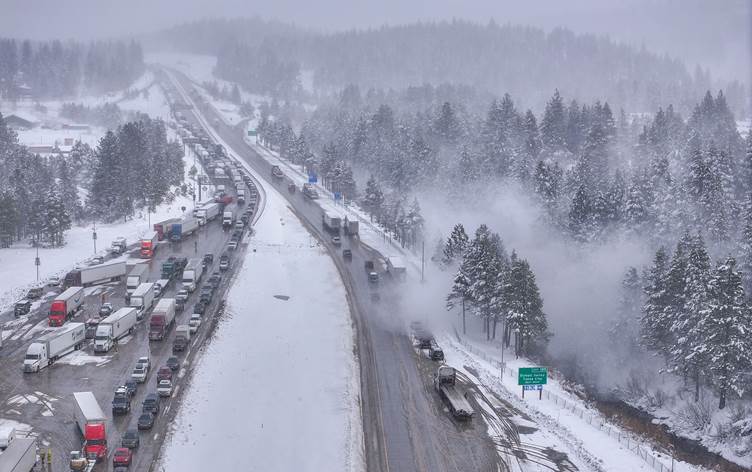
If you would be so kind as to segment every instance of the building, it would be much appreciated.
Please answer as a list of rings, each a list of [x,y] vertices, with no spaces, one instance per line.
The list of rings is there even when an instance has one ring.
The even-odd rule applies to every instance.
[[[29,119],[27,119],[16,114],[11,114],[4,117],[4,121],[9,128],[18,131],[25,130],[29,130],[35,127],[37,123]]]

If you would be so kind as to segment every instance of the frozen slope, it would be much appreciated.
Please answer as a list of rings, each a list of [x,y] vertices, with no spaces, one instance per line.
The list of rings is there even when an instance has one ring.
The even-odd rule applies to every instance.
[[[267,197],[266,209],[257,224],[243,263],[228,295],[228,311],[217,327],[213,339],[192,369],[193,375],[162,453],[165,471],[204,470],[316,471],[363,471],[358,368],[353,351],[354,334],[344,288],[333,262],[283,202],[280,195],[272,191]],[[274,295],[291,297],[284,300]]]

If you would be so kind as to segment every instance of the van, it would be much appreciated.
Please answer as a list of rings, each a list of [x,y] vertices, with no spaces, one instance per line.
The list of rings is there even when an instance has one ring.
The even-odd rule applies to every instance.
[[[5,450],[11,443],[15,439],[16,435],[15,428],[9,425],[2,425],[0,428],[0,451]]]

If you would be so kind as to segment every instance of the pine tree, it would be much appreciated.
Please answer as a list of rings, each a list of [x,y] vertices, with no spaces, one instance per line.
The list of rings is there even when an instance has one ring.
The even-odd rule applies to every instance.
[[[52,190],[46,196],[43,202],[43,214],[40,231],[45,234],[47,239],[53,247],[62,246],[64,242],[64,232],[71,228],[71,220],[62,197],[56,191]]]
[[[471,283],[467,272],[471,269],[472,261],[464,254],[462,262],[455,275],[452,287],[447,297],[446,304],[448,310],[453,310],[458,304],[461,306],[463,334],[466,334],[466,304],[469,300]]]
[[[708,360],[709,368],[714,378],[714,383],[719,393],[719,409],[725,409],[728,391],[733,391],[741,397],[745,389],[745,375],[752,367],[752,313],[746,302],[740,274],[736,271],[734,258],[728,257],[723,263],[719,264],[708,281],[708,301],[701,313],[702,318],[698,328],[703,336],[703,342],[697,347]]]
[[[70,173],[69,167],[65,159],[61,159],[58,164],[58,173],[57,192],[61,197],[67,213],[69,215],[76,218],[81,216],[81,208],[76,185]]]
[[[752,192],[750,192],[746,206],[744,219],[742,223],[743,224],[741,238],[739,245],[739,250],[741,263],[740,267],[745,285],[745,290],[748,295],[752,296]]]
[[[117,198],[115,189],[118,188],[118,179],[115,175],[115,170],[119,169],[120,165],[118,161],[118,147],[117,138],[114,132],[108,131],[99,143],[96,152],[97,160],[93,175],[87,204],[92,210],[94,214],[100,217],[109,217],[115,209]]]
[[[543,119],[541,123],[541,134],[543,145],[552,152],[560,151],[565,149],[566,141],[566,122],[563,101],[557,88],[552,98],[546,105]]]
[[[610,338],[621,355],[627,355],[636,351],[637,341],[639,336],[637,323],[640,318],[642,306],[642,295],[643,291],[639,274],[635,267],[629,267],[626,272],[622,280],[621,289],[621,294],[617,311],[617,318],[609,331]]]
[[[476,231],[475,237],[468,247],[463,264],[467,270],[465,274],[469,282],[468,297],[478,314],[483,319],[487,340],[491,335],[491,321],[501,315],[496,311],[499,306],[499,282],[502,271],[497,249],[492,240],[491,233],[486,225],[482,224]]]
[[[446,144],[455,144],[461,133],[461,126],[454,110],[449,102],[444,102],[438,115],[433,125],[434,131]]]
[[[671,338],[671,328],[673,321],[672,299],[668,286],[669,260],[665,250],[662,246],[656,253],[648,276],[644,290],[646,301],[643,307],[643,314],[640,321],[642,344],[650,350],[657,351],[665,354],[670,344]]]
[[[596,228],[593,210],[594,203],[588,194],[584,185],[580,185],[572,201],[571,207],[568,215],[569,229],[570,234],[576,241],[583,242],[589,241],[593,236]]]
[[[458,223],[454,227],[443,248],[441,262],[446,267],[454,265],[457,260],[461,260],[468,246],[469,238],[462,224]]]
[[[513,255],[510,270],[503,288],[504,305],[507,311],[508,325],[508,331],[515,334],[515,354],[518,356],[524,353],[532,352],[533,346],[545,344],[549,338],[546,316],[543,310],[543,303],[534,274],[526,260],[520,259]]]
[[[382,217],[384,210],[384,203],[385,201],[383,193],[378,183],[375,179],[372,174],[366,184],[365,193],[362,203],[364,208],[369,214],[373,221],[374,215],[378,220]]]

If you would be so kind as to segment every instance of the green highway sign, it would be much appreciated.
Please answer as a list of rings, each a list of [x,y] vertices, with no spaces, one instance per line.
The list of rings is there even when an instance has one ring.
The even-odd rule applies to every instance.
[[[525,368],[519,368],[518,373],[518,385],[543,385],[547,384],[547,368],[543,367],[529,367]]]
[[[250,136],[257,136],[257,130],[255,129],[250,129],[247,131],[247,135]]]

